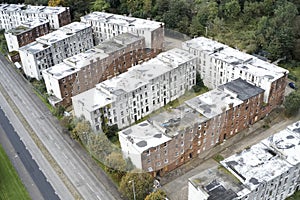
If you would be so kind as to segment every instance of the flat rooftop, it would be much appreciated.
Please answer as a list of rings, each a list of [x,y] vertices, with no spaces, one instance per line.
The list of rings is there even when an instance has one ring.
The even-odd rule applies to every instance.
[[[132,146],[140,153],[144,152],[146,150],[160,145],[171,140],[171,138],[165,135],[160,131],[151,125],[149,122],[145,121],[145,122],[140,123],[137,125],[132,126],[119,132],[119,137],[127,138],[133,145]]]
[[[19,47],[19,51],[27,51],[33,54],[35,54],[39,52],[43,51],[50,48],[51,46],[49,45],[40,43],[35,41],[35,42],[30,43],[20,48]]]
[[[143,39],[145,37],[134,35],[132,34],[127,32],[127,33],[120,34],[116,36],[113,38],[111,39],[113,40],[118,42],[118,43],[127,45]]]
[[[258,77],[262,77],[267,79],[273,81],[281,77],[284,73],[288,73],[288,70],[284,69],[273,64],[262,60],[256,57],[240,51],[218,42],[204,37],[199,37],[188,41],[183,44],[187,46],[205,52],[216,59],[221,60],[232,65],[232,66],[237,67],[242,71],[252,74]]]
[[[193,177],[189,178],[189,182],[196,188],[209,195],[209,200],[231,200],[236,197],[238,196],[238,195],[241,191],[245,192],[246,188],[242,185],[242,183],[236,180],[233,176],[233,175],[226,173],[222,169],[217,166],[214,167],[209,169],[201,172]]]
[[[264,140],[262,140],[262,143],[269,147],[275,152],[282,156],[286,161],[292,165],[298,165],[300,162],[300,153],[299,155],[300,149],[300,121],[297,122],[289,126],[285,129],[275,134]]]
[[[62,63],[57,64],[52,67],[51,67],[47,69],[43,70],[43,74],[44,73],[51,75],[54,78],[58,80],[59,80],[70,75],[75,73],[81,70],[79,69],[81,68],[76,68],[66,64],[67,63],[62,62]]]
[[[68,58],[64,59],[63,64],[60,63],[58,66],[54,66],[45,71],[47,74],[48,72],[54,77],[52,78],[60,79],[65,77],[80,70],[81,68],[86,66],[89,65],[91,60],[92,60],[96,63],[98,59],[100,60],[105,59],[109,57],[108,53],[111,53],[121,49],[125,48],[125,46],[116,42],[112,40],[108,40],[82,53],[72,56]],[[138,38],[142,38],[140,37],[135,37]]]
[[[112,40],[107,40],[105,41],[94,47],[94,48],[99,50],[105,53],[109,54],[120,50],[125,48],[125,46]]]
[[[11,12],[17,12],[28,13],[43,14],[41,13],[48,14],[58,14],[64,12],[66,9],[66,7],[56,7],[42,6],[38,6],[19,4],[0,4],[0,11]]]
[[[29,19],[26,21],[21,23],[21,25],[15,28],[11,29],[5,32],[10,33],[12,33],[14,35],[18,35],[29,31],[30,30],[31,30],[36,27],[43,25],[47,23],[49,23],[49,21],[45,19],[39,18],[38,19],[30,20]]]
[[[99,60],[100,60],[108,58],[109,56],[108,54],[97,51],[95,48],[93,48],[86,51],[70,57],[65,59],[64,58],[64,63],[65,63],[73,67],[77,68],[81,69],[80,68],[88,66],[91,62],[92,60],[95,64],[99,58]]]
[[[192,54],[185,50],[177,48],[175,48],[170,50],[169,50],[160,54],[157,56],[159,59],[168,63],[171,63],[175,65],[180,65],[190,61],[197,58],[196,56]]]
[[[41,37],[37,38],[36,41],[44,44],[51,45],[56,42],[61,41],[74,35],[79,31],[83,30],[91,26],[88,24],[83,23],[79,22],[74,22],[72,23],[67,25],[59,28],[59,29]]]
[[[87,15],[81,17],[81,21],[89,21],[89,20],[102,22],[103,23],[112,24],[116,24],[120,26],[127,27],[131,27],[137,29],[154,30],[161,27],[164,23],[143,19],[114,14],[102,12],[94,12]]]
[[[240,153],[234,155],[227,158],[220,163],[234,174],[235,174],[237,178],[251,190],[254,190],[257,186],[265,181],[267,182],[279,176],[289,170],[292,166],[280,157],[279,157],[277,153],[267,146],[261,142],[248,149],[246,149]]]
[[[258,94],[264,93],[264,90],[240,78],[239,78],[222,85],[218,87],[222,89],[222,90],[226,90],[235,93],[233,94],[237,94],[237,98],[238,98],[243,101],[255,96],[260,95]]]
[[[123,73],[118,76],[103,82],[97,85],[97,87],[105,88],[113,93],[116,90],[122,90],[126,92],[130,92],[144,85],[148,84],[148,81],[153,79],[172,70],[174,68],[178,67],[178,65],[196,57],[182,58],[186,54],[191,55],[185,51],[180,51],[177,49],[173,49],[166,52],[159,54],[156,58],[150,59],[150,60],[139,65],[134,66],[128,70],[128,72]],[[167,57],[169,59],[164,59]]]
[[[244,102],[235,96],[237,95],[231,95],[230,93],[226,92],[219,88],[217,88],[203,94],[193,98],[185,102],[188,105],[192,108],[196,110],[204,116],[208,118],[212,118],[230,109],[230,105],[234,106],[235,107],[243,103]]]
[[[93,90],[100,96],[102,92],[103,93],[110,96],[110,99],[113,99],[120,95],[124,93],[128,93],[133,91],[148,84],[150,80],[160,76],[172,70],[173,69],[178,67],[178,64],[171,60],[162,60],[161,56],[168,55],[172,56],[175,60],[176,53],[172,53],[177,49],[171,50],[160,54],[156,58],[150,59],[150,60],[139,65],[134,66],[128,69],[128,71],[110,79],[104,81],[96,85],[97,90]],[[86,101],[89,101],[88,106],[93,104],[99,106],[99,108],[104,106],[109,103],[101,102],[104,104],[100,104],[97,102],[89,102],[94,100],[92,98],[87,98]],[[178,58],[179,61],[183,62],[185,60]],[[182,51],[185,52],[187,51]],[[80,95],[82,94],[77,94]]]
[[[98,86],[95,87],[103,89],[110,92],[112,94],[118,95],[118,91],[123,91],[124,93],[128,93],[148,84],[148,82],[143,79],[137,72],[133,70],[130,70],[117,76],[102,82],[96,85]]]
[[[82,103],[84,105],[84,109],[88,111],[89,112],[91,112],[104,106],[113,102],[111,95],[109,95],[99,91],[97,88],[93,88],[91,89],[86,91],[72,97],[72,100],[75,101]]]
[[[186,128],[190,128],[192,124],[199,123],[209,120],[193,109],[184,104],[182,104],[182,105],[176,108],[170,108],[163,112],[157,115],[150,118],[149,121],[156,127],[162,131],[162,132],[171,137],[179,134],[184,133]]]
[[[183,45],[185,45],[188,47],[199,50],[204,52],[209,53],[228,47],[224,44],[223,44],[211,39],[203,37],[199,37],[183,42]]]

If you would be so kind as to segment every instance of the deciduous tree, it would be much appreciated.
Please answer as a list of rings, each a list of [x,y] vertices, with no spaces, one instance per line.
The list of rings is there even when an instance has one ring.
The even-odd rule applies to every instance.
[[[230,19],[235,18],[237,17],[241,10],[238,0],[232,0],[226,3],[225,4],[224,9],[224,13],[226,17]]]
[[[297,114],[299,112],[300,106],[300,93],[295,91],[291,93],[286,97],[284,104],[284,105],[286,109],[286,113],[288,116],[292,116]]]
[[[165,192],[161,190],[156,190],[158,191],[153,192],[146,196],[145,200],[164,200],[166,198],[166,194]]]
[[[48,6],[50,6],[55,7],[60,5],[61,1],[62,0],[49,0],[48,2]]]
[[[93,11],[105,11],[109,9],[110,8],[110,4],[105,0],[94,0],[96,1],[92,2],[91,9]]]
[[[119,189],[121,193],[122,193],[129,199],[133,199],[133,184],[134,184],[136,199],[139,200],[144,200],[145,197],[151,192],[153,185],[153,178],[150,174],[146,173],[131,172],[129,173],[128,173],[122,178]]]

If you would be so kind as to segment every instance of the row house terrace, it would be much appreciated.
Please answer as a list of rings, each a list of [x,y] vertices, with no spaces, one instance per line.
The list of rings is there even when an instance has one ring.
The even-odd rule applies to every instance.
[[[143,19],[126,16],[102,12],[94,12],[87,15],[81,17],[81,21],[92,25],[95,42],[97,44],[109,38],[115,37],[120,34],[128,32],[136,35],[145,37],[145,44],[147,49],[153,53],[156,54],[160,53],[163,49],[164,37],[164,23]]]
[[[85,51],[93,47],[92,30],[90,26],[86,24],[78,22],[74,22],[72,23],[60,28],[59,29],[41,37],[37,38],[36,41],[24,46],[19,49],[20,56],[24,73],[28,76],[26,77],[34,78],[38,80],[42,79],[42,70],[43,70],[62,62],[64,59],[80,53]]]
[[[287,81],[288,70],[282,68],[253,56],[213,40],[203,37],[198,37],[183,43],[181,47],[198,57],[198,70],[204,83],[207,87],[212,89],[237,78],[241,78],[248,81],[265,90],[264,101],[268,104],[265,108],[265,112],[267,113],[282,103],[284,98],[284,93]]]
[[[33,20],[44,19],[48,20],[51,29],[57,29],[70,23],[71,23],[71,18],[70,11],[68,7],[58,7],[40,6],[36,6],[21,4],[0,4],[0,29],[5,29],[6,31],[16,27],[20,25],[28,20]]]
[[[71,97],[93,88],[96,84],[125,72],[131,67],[151,58],[151,56],[145,50],[145,42],[144,37],[139,37],[128,33],[124,33],[106,41],[95,47],[84,52],[66,59],[61,63],[54,66],[42,72],[48,94],[51,95],[49,99],[52,105],[58,104],[65,106],[69,106],[72,104]]]
[[[200,173],[190,178],[188,182],[188,200],[208,200],[212,199],[217,200],[227,199],[238,200],[251,200],[256,199],[267,200],[271,199],[278,200],[283,200],[290,196],[295,192],[299,190],[300,182],[300,156],[298,152],[300,151],[300,120],[277,133],[261,141],[257,144],[247,148],[221,161],[221,165],[227,169],[229,173],[219,166],[215,166]]]
[[[264,90],[241,79],[236,79],[215,89],[187,101],[177,108],[170,108],[166,111],[156,116],[150,118],[149,120],[130,127],[119,132],[119,139],[124,156],[130,158],[134,165],[138,168],[151,173],[155,176],[161,175],[178,167],[201,154],[206,152],[222,142],[238,133],[260,119],[263,100]]]
[[[48,21],[44,19],[38,19],[34,20],[29,20],[25,22],[22,22],[21,25],[15,28],[9,30],[5,32],[5,37],[7,44],[7,45],[9,52],[16,51],[18,51],[19,48],[28,44],[35,41],[35,39],[41,36],[48,34],[50,31],[49,21]]]
[[[300,146],[300,120],[279,132],[246,149],[241,152],[231,156],[222,161],[221,164],[232,173],[234,177],[238,179],[245,188],[237,194],[238,199],[247,200],[257,199],[268,200],[270,199],[283,200],[292,195],[295,191],[299,190],[300,170],[300,158],[299,154]]]
[[[130,125],[156,110],[164,106],[168,103],[178,98],[195,85],[196,81],[196,57],[181,49],[173,49],[160,54],[156,57],[148,61],[130,68],[127,72],[99,84],[94,88],[73,97],[72,100],[76,118],[83,116],[91,123],[93,129],[97,130],[101,130],[101,124],[107,122],[108,125],[112,125],[117,124],[120,129]]]

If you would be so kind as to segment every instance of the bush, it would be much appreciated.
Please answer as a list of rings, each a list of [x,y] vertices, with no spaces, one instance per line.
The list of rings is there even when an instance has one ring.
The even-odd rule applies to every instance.
[[[290,117],[295,115],[299,112],[300,106],[300,93],[296,91],[295,91],[291,93],[286,97],[284,104],[284,105],[286,109],[286,111],[285,111],[287,116]]]
[[[294,74],[290,74],[289,73],[288,78],[294,81],[297,81],[298,80],[297,76],[294,75]]]

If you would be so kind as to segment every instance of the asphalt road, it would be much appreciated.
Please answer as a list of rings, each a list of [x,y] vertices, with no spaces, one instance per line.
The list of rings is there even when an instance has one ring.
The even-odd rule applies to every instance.
[[[36,187],[38,188],[39,192],[33,191],[32,193],[30,186],[26,185],[27,189],[31,195],[32,199],[36,199],[41,198],[49,200],[58,200],[59,198],[55,193],[54,189],[52,187],[49,183],[44,175],[39,169],[38,165],[36,163],[33,159],[18,135],[14,130],[14,129],[5,115],[2,109],[0,109],[0,130],[1,128],[0,134],[5,134],[9,140],[9,141],[12,145],[16,154],[12,160],[15,158],[20,158],[21,161],[23,165],[31,177]],[[22,174],[21,177],[25,177]],[[23,178],[22,182],[25,179]]]
[[[89,168],[82,160],[82,157],[78,156],[78,150],[75,153],[74,146],[65,140],[61,133],[61,129],[57,123],[58,123],[45,106],[32,91],[29,84],[20,75],[15,72],[5,58],[0,54],[0,82],[3,86],[15,104],[26,119],[28,123],[63,171],[71,184],[75,187],[81,198],[90,200],[97,199],[103,200],[120,199],[119,194],[113,184],[102,174],[101,182]],[[62,198],[62,196],[66,195],[60,184],[49,175],[47,169],[42,169],[47,178],[61,199],[70,199],[68,198]]]

